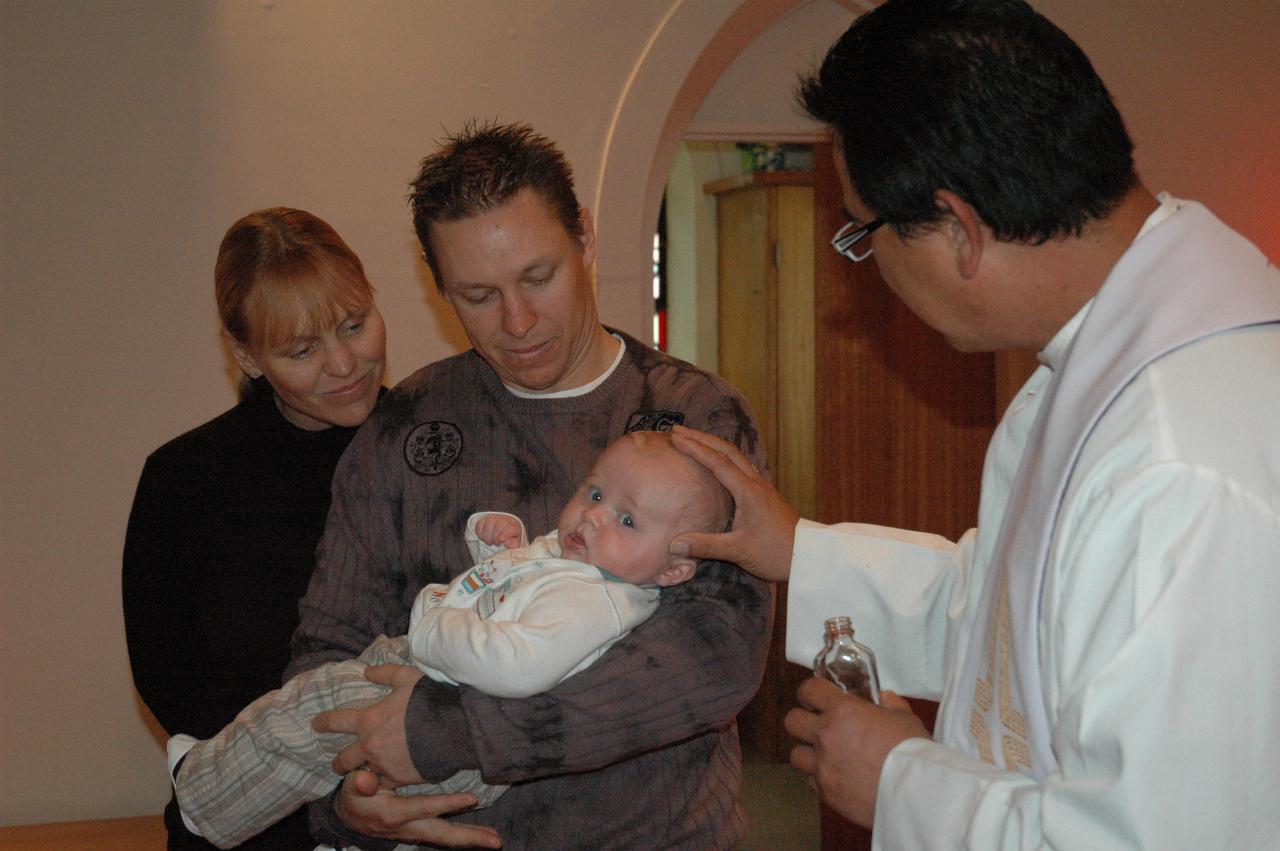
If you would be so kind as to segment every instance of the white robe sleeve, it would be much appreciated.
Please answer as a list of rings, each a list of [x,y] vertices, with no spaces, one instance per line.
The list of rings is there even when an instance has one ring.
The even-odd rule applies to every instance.
[[[1280,646],[1280,517],[1274,507],[1208,469],[1165,463],[1096,489],[1065,531],[1046,580],[1042,640],[1046,694],[1059,769],[1039,784],[926,740],[910,740],[894,748],[884,766],[877,800],[875,842],[878,848],[948,849],[1257,848],[1280,848],[1280,810],[1272,800],[1280,775],[1280,667],[1266,650]]]
[[[935,535],[863,524],[848,523],[826,526],[801,519],[796,529],[787,605],[787,658],[810,669],[823,641],[823,621],[830,617],[850,615],[857,640],[870,647],[876,654],[882,687],[914,697],[938,700],[943,686],[948,611],[964,608],[975,533],[972,529],[957,544]]]

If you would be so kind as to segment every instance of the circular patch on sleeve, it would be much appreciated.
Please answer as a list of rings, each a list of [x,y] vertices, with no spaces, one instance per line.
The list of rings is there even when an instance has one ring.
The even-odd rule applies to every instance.
[[[447,471],[455,462],[460,454],[462,446],[462,437],[457,427],[452,423],[441,421],[433,421],[417,425],[406,438],[404,449],[405,459],[410,469],[421,475],[433,476]]]

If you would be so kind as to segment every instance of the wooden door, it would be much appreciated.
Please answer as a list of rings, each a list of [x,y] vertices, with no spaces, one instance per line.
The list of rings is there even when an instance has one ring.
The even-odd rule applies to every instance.
[[[734,177],[709,184],[704,189],[716,195],[718,228],[718,353],[720,374],[743,392],[758,416],[773,482],[800,513],[811,517],[816,508],[813,472],[815,468],[815,396],[813,281],[813,190],[809,173],[777,172]],[[738,717],[742,747],[769,761],[786,762],[792,744],[782,727],[785,714],[794,704],[795,689],[810,671],[785,660],[785,605],[778,606],[761,690]],[[785,600],[785,584],[779,588],[779,600]]]

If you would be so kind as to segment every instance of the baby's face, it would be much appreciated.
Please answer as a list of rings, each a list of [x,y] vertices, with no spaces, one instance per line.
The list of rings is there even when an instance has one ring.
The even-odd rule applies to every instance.
[[[607,448],[559,516],[558,535],[563,557],[590,563],[623,580],[637,585],[670,584],[661,575],[671,560],[668,549],[671,539],[681,531],[690,494],[697,485],[692,474],[673,452],[643,452],[624,439]]]

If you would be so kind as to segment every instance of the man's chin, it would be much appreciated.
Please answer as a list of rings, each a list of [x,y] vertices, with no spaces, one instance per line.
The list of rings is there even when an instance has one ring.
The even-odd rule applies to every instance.
[[[508,368],[504,376],[504,382],[519,389],[533,393],[544,393],[552,391],[560,377],[554,368],[543,366],[514,369]]]

